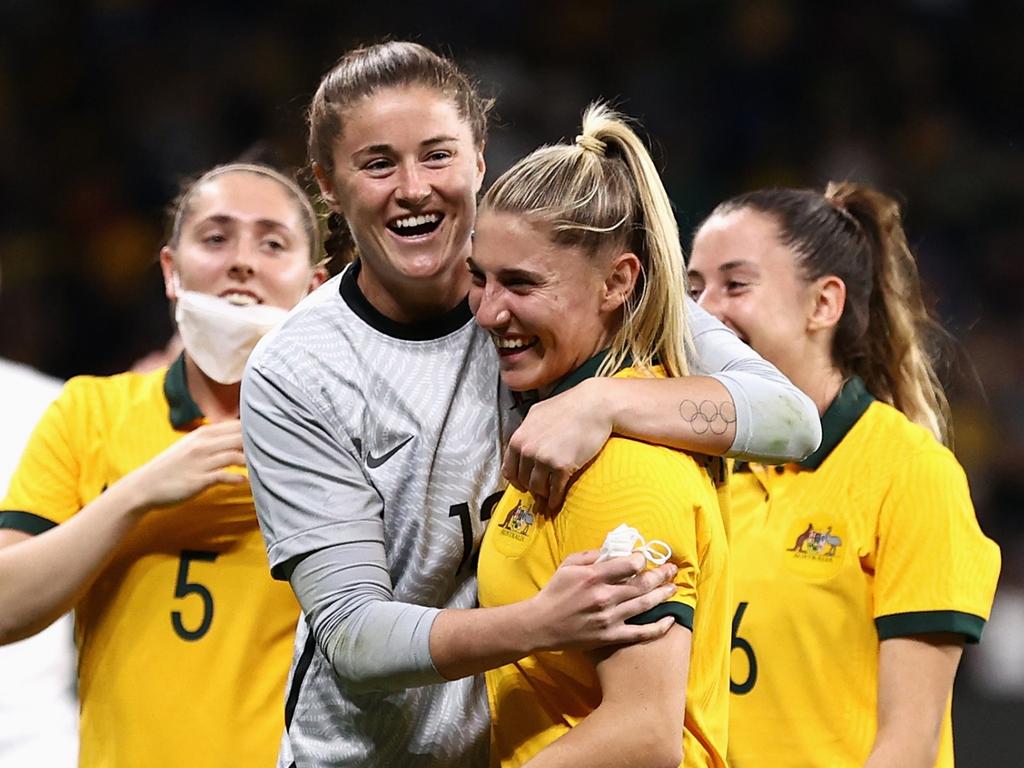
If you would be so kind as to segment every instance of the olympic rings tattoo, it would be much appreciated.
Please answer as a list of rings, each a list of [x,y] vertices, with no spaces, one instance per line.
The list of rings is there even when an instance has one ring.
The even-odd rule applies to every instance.
[[[736,413],[734,404],[730,401],[726,401],[716,404],[709,400],[705,400],[699,403],[691,400],[683,400],[679,406],[679,413],[683,420],[689,423],[695,434],[702,435],[710,430],[713,434],[720,435],[725,433],[731,424],[736,423]]]

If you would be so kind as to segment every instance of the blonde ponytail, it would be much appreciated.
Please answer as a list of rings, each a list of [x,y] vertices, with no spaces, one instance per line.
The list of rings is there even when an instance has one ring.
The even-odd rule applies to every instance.
[[[686,275],[678,228],[668,195],[644,143],[620,115],[604,104],[594,103],[584,113],[581,132],[574,143],[543,147],[514,165],[493,184],[481,204],[481,211],[492,210],[517,214],[548,228],[554,243],[579,247],[591,254],[633,251],[643,267],[636,285],[624,308],[622,322],[598,375],[610,375],[628,364],[648,371],[655,365],[662,365],[669,377],[689,374],[687,358],[692,348],[685,313]]]

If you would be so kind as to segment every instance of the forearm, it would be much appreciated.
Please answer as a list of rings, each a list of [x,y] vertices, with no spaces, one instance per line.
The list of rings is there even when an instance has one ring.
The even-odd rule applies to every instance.
[[[766,378],[750,371],[732,371],[712,376],[693,376],[665,379],[593,379],[581,384],[601,388],[598,397],[610,415],[613,432],[649,442],[712,455],[729,455],[751,460],[774,462],[801,459],[816,449],[821,437],[820,420],[813,402],[786,379]]]
[[[453,680],[514,661],[535,649],[526,638],[526,604],[489,609],[436,609],[395,601],[385,566],[374,553],[380,549],[366,542],[352,542],[313,553],[296,565],[290,579],[322,651],[331,662],[336,674],[354,691],[389,691]]]
[[[879,651],[878,724],[875,742],[866,764],[866,768],[931,768],[935,763],[941,739],[941,729],[949,708],[955,674],[962,650],[962,637],[950,634],[933,634],[914,637],[888,639],[881,642]]]
[[[449,680],[480,673],[515,661],[537,650],[538,640],[530,638],[527,603],[516,603],[500,607],[442,611],[435,622],[430,635],[430,654],[439,673]]]
[[[598,552],[580,553],[567,558],[541,592],[526,601],[494,608],[438,609],[395,601],[380,540],[351,541],[315,551],[294,564],[289,577],[321,651],[330,662],[339,678],[354,692],[391,691],[461,678],[509,663],[537,651],[643,642],[662,636],[671,620],[642,625],[625,624],[625,620],[657,605],[673,593],[674,564],[646,570],[639,555],[594,564]]]
[[[674,379],[595,379],[591,381],[600,385],[613,385],[603,389],[603,403],[610,413],[614,433],[656,444],[713,455],[724,455],[733,445],[736,434],[736,412],[729,390],[717,379],[706,376],[691,376]]]
[[[66,522],[39,535],[10,543],[0,549],[0,645],[26,638],[39,632],[76,605],[106,565],[123,537],[136,523],[144,510],[138,493],[126,476]]]

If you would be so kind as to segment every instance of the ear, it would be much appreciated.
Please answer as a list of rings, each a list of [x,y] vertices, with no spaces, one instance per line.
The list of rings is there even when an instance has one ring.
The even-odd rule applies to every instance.
[[[476,150],[475,162],[477,175],[475,186],[475,193],[479,194],[481,189],[486,172],[486,165],[484,157],[484,145],[480,144]]]
[[[624,252],[612,258],[609,264],[604,283],[600,309],[605,312],[615,311],[625,304],[634,289],[641,270],[641,265],[637,256],[631,252]]]
[[[326,281],[330,276],[325,264],[322,264],[314,268],[310,281],[307,293],[311,293]]]
[[[159,260],[161,269],[165,285],[165,294],[168,300],[175,301],[177,297],[173,278],[174,272],[174,265],[173,252],[167,245],[160,249]]]
[[[313,172],[322,195],[324,199],[334,211],[339,212],[339,210],[334,183],[329,174],[320,164],[314,162],[312,165]]]
[[[845,305],[846,290],[845,283],[838,276],[830,275],[819,278],[811,286],[811,303],[807,323],[808,332],[835,328],[842,316]]]

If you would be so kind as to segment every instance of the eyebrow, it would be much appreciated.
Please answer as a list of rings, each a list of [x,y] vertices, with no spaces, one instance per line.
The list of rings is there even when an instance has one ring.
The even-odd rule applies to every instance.
[[[197,222],[197,226],[209,222],[222,225],[238,223],[240,220],[236,217],[225,214],[213,214]],[[291,227],[284,223],[274,219],[264,218],[260,218],[254,221],[259,226],[266,229],[277,229],[289,232],[293,231]]]
[[[499,282],[516,281],[539,282],[544,276],[540,273],[528,270],[516,268],[504,268],[497,271],[496,276]],[[471,257],[467,257],[467,265],[471,271],[484,272]]]
[[[743,267],[751,267],[755,266],[752,262],[745,260],[732,260],[734,261],[726,262],[718,267],[718,272],[724,272]]]
[[[395,151],[391,144],[374,144],[359,149],[352,155],[354,156],[365,153],[387,153]],[[457,141],[457,137],[446,135],[441,135],[432,137],[420,142],[420,147],[427,147],[439,144]]]

